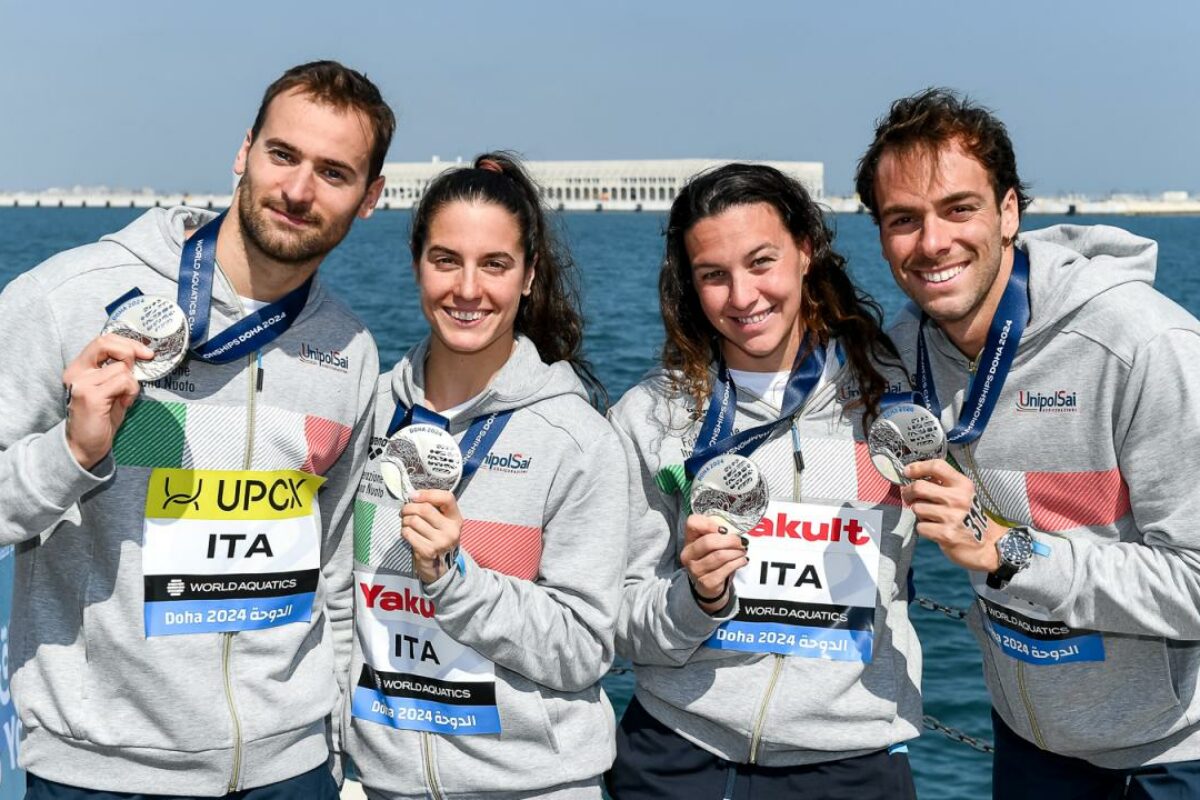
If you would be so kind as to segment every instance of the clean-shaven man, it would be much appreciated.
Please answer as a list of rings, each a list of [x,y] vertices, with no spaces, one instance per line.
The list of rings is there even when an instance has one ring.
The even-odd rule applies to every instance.
[[[375,344],[364,326],[314,278],[319,265],[357,218],[369,217],[382,189],[381,169],[396,122],[376,87],[360,73],[326,60],[292,68],[269,87],[235,160],[240,182],[225,216],[185,207],[152,210],[99,242],[59,254],[12,281],[0,297],[0,339],[21,356],[0,374],[0,543],[17,545],[11,647],[12,684],[23,727],[21,762],[28,772],[28,798],[238,797],[248,800],[337,797],[341,718],[352,632],[350,513],[356,475],[365,459],[378,366]],[[101,331],[110,312],[137,295],[175,300],[192,323],[187,359],[167,376],[138,367],[154,354],[142,342]]]
[[[1189,467],[1200,442],[1200,325],[1194,317],[1153,289],[1157,244],[1113,227],[1064,225],[1017,235],[1027,199],[1006,128],[991,112],[947,90],[933,89],[894,102],[859,165],[856,188],[879,226],[882,250],[898,285],[915,303],[890,332],[912,371],[920,402],[940,417],[950,443],[950,459],[912,463],[902,495],[918,517],[918,533],[937,543],[950,560],[968,570],[977,595],[970,624],[981,643],[996,740],[993,780],[995,798],[1200,798],[1200,510],[1200,490]],[[981,509],[987,526],[966,524]]]

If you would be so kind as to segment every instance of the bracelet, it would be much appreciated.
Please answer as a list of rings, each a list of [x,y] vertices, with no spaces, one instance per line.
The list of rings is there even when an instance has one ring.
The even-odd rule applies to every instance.
[[[697,591],[695,585],[689,578],[688,582],[690,591],[693,597],[698,603],[705,604],[710,604],[715,603],[725,597],[729,591],[729,578],[727,577],[723,587],[721,593],[714,597],[709,598],[702,595]]]

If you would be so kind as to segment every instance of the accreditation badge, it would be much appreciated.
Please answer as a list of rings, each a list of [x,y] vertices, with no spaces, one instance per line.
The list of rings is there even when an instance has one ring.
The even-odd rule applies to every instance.
[[[1001,590],[994,590],[986,585],[986,576],[972,571],[970,577],[984,621],[984,631],[997,647],[1007,656],[1032,665],[1043,666],[1067,663],[1105,661],[1104,639],[1099,632],[1069,626],[1064,622],[1053,619],[1048,609],[1014,597]]]
[[[749,562],[735,573],[734,587],[740,603],[737,616],[721,625],[705,644],[712,648],[844,661],[871,662],[873,648],[883,510],[772,500],[759,523],[748,533],[754,544],[747,551]]]
[[[143,548],[145,635],[149,636],[252,630],[310,621],[320,566],[320,523],[317,491],[326,479],[303,471],[233,471],[157,468],[151,474],[146,497]]]
[[[501,732],[500,716],[496,705],[495,664],[469,647],[457,642],[437,626],[434,602],[424,595],[419,579],[358,568],[355,572],[355,624],[364,662],[353,691],[351,711],[354,717],[395,728],[451,735],[492,734]]]

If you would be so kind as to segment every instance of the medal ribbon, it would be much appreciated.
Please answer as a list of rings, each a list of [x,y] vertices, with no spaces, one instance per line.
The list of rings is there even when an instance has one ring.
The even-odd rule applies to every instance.
[[[476,417],[460,441],[459,447],[463,457],[463,466],[460,486],[466,483],[477,470],[512,416],[512,410]],[[429,424],[449,431],[449,419],[419,404],[410,408],[399,402],[386,432],[389,438],[401,429],[413,424]]]
[[[1028,290],[1029,260],[1022,250],[1014,248],[1014,258],[1010,277],[990,326],[979,363],[988,365],[986,373],[976,374],[970,385],[959,422],[947,434],[947,442],[963,446],[975,441],[982,435],[993,412],[1017,351],[1021,336],[1030,317]],[[935,386],[924,330],[928,316],[923,314],[919,328],[917,346],[916,400],[940,419],[942,410]]]
[[[313,281],[312,276],[302,285],[279,300],[247,315],[225,330],[206,341],[212,294],[217,236],[227,211],[206,224],[184,244],[181,256],[177,295],[177,301],[187,318],[191,334],[193,356],[207,363],[221,364],[236,360],[264,347],[284,333],[293,323],[305,306]]]
[[[718,455],[729,453],[748,456],[771,435],[780,424],[788,421],[803,405],[812,389],[819,383],[825,364],[825,351],[819,345],[806,353],[802,350],[797,355],[786,385],[780,417],[768,423],[733,434],[736,410],[736,388],[722,357],[719,363],[717,380],[693,454],[683,465],[689,479],[707,462]]]

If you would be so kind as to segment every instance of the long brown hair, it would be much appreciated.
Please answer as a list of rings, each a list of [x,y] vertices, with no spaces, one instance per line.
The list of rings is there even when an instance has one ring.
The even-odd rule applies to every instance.
[[[664,366],[671,372],[675,390],[691,395],[699,414],[713,390],[710,367],[720,356],[721,337],[704,314],[693,282],[692,267],[684,241],[687,233],[697,222],[736,206],[766,203],[775,209],[796,242],[809,244],[812,259],[804,279],[799,316],[812,345],[826,345],[832,336],[839,340],[859,385],[860,398],[854,402],[864,404],[868,420],[877,415],[880,400],[889,385],[875,364],[884,359],[901,364],[896,348],[882,329],[882,309],[872,298],[854,285],[845,269],[845,259],[832,248],[833,233],[826,224],[821,211],[798,181],[769,166],[731,163],[697,175],[686,184],[672,204],[666,231],[666,251],[659,278],[660,305],[666,336],[661,357]]]
[[[410,249],[414,263],[418,263],[423,253],[431,222],[442,206],[459,201],[493,203],[512,213],[520,231],[526,266],[536,269],[529,296],[521,296],[513,330],[528,337],[535,345],[542,360],[547,363],[567,361],[585,385],[593,405],[602,409],[608,402],[607,393],[583,353],[583,321],[577,271],[569,251],[551,229],[536,186],[515,155],[505,152],[490,152],[478,156],[470,167],[450,169],[431,181],[414,213],[411,230]]]

